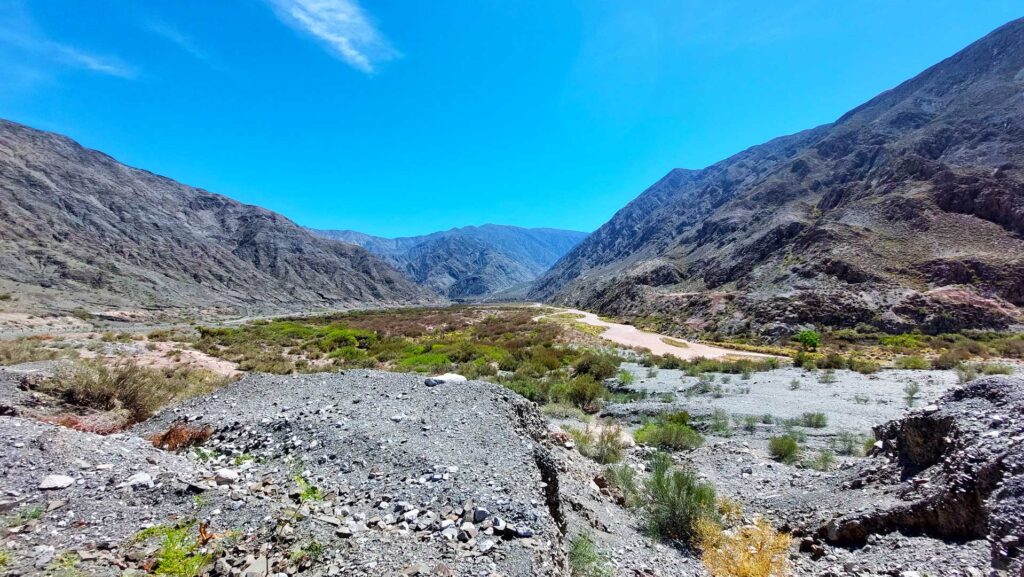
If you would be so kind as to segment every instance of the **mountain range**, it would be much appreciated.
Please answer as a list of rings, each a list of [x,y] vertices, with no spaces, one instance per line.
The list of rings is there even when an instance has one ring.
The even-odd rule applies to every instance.
[[[381,257],[414,282],[452,300],[470,300],[511,295],[515,291],[525,292],[529,284],[586,237],[586,233],[566,230],[539,228],[532,229],[501,225],[486,224],[481,226],[467,226],[421,236],[397,238],[383,238],[348,230],[317,230],[315,234],[360,246]]]
[[[53,310],[130,308],[225,308],[241,311],[288,311],[439,302],[438,297],[408,281],[391,267],[362,248],[318,237],[278,214],[124,165],[105,154],[84,148],[68,138],[7,121],[0,121],[0,293],[17,293],[21,310]]]
[[[893,331],[917,329],[937,333],[969,328],[1003,328],[1021,323],[1024,300],[1024,19],[1009,23],[951,57],[843,115],[838,121],[758,145],[702,170],[674,169],[612,217],[536,282],[529,297],[649,321],[674,332],[781,334],[810,323]]]

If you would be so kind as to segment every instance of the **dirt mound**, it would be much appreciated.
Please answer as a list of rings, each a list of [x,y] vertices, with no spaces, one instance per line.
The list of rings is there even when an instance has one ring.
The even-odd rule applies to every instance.
[[[0,478],[9,498],[4,497],[4,540],[11,553],[11,570],[23,575],[56,570],[69,563],[90,574],[117,575],[124,569],[154,571],[181,555],[203,566],[210,576],[306,573],[321,575],[482,575],[528,576],[562,574],[566,571],[556,465],[540,439],[547,435],[543,419],[534,406],[499,386],[480,382],[446,383],[428,388],[420,376],[370,371],[288,376],[252,374],[214,393],[171,408],[124,434],[100,436],[15,417],[0,417]],[[181,446],[177,452],[152,447],[151,437]]]

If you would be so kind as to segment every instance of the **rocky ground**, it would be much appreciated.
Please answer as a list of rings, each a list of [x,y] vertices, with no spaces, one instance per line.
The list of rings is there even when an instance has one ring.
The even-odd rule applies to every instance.
[[[0,508],[3,548],[9,552],[8,575],[122,575],[165,571],[172,559],[207,561],[209,575],[569,575],[568,544],[577,534],[591,535],[615,576],[706,575],[696,552],[647,537],[642,519],[605,486],[603,467],[582,456],[534,406],[498,385],[457,379],[429,385],[422,376],[371,371],[285,376],[250,374],[213,394],[182,403],[123,433],[99,437],[26,418],[47,401],[24,382],[54,374],[54,361],[0,369],[0,438]],[[1020,548],[1024,382],[1014,377],[990,377],[961,388],[945,373],[886,371],[874,378],[838,371],[836,383],[820,383],[809,375],[792,391],[792,368],[735,378],[718,393],[685,394],[694,378],[632,366],[637,378],[632,388],[674,394],[671,404],[651,400],[605,407],[628,426],[657,410],[686,408],[695,414],[708,442],[698,450],[673,455],[679,465],[691,465],[722,494],[740,501],[748,515],[762,514],[795,537],[790,559],[794,575],[879,575],[1021,575]],[[732,421],[728,432],[713,431],[701,416],[717,408],[738,415],[771,412],[781,420],[821,408],[829,419],[825,428],[804,428],[807,455],[833,448],[840,432],[870,433],[880,441],[869,456],[839,455],[828,472],[772,461],[767,438],[786,429],[782,423]],[[201,446],[172,450],[173,437],[157,437],[175,427],[205,441]],[[628,446],[624,461],[643,474],[650,448]],[[911,376],[923,386],[916,408],[907,409],[901,390]],[[858,387],[871,391],[871,403],[851,400]]]
[[[136,540],[149,527],[171,527],[192,520],[217,536],[204,545],[216,560],[211,574],[252,576],[310,570],[317,575],[544,575],[564,572],[557,500],[557,479],[550,456],[536,438],[547,434],[537,409],[499,386],[476,382],[427,387],[422,377],[370,371],[290,377],[251,375],[213,395],[171,409],[125,434],[99,437],[16,417],[0,417],[5,511],[11,516],[5,539],[12,553],[11,574],[34,574],[50,569],[71,551],[79,561],[77,569],[96,574],[117,574],[126,569],[152,569],[162,555],[158,543]],[[213,436],[200,449],[178,453],[157,449],[147,438],[167,430],[176,421],[209,428]]]

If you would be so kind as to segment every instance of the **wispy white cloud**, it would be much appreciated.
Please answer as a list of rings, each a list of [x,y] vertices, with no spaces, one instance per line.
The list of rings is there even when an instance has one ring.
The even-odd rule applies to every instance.
[[[205,61],[209,61],[210,57],[191,37],[182,32],[177,28],[164,22],[156,21],[148,23],[147,27],[150,31],[177,46],[190,55],[197,59]]]
[[[379,63],[398,58],[400,54],[377,29],[370,18],[356,0],[270,0],[280,18],[290,25],[314,36],[326,44],[332,52],[354,68],[370,74],[374,73]]]
[[[24,9],[11,11],[0,22],[0,44],[12,50],[12,54],[17,54],[26,61],[42,61],[90,71],[121,78],[135,78],[136,71],[116,57],[95,54],[71,45],[52,40],[40,31]]]
[[[72,66],[100,73],[122,78],[134,78],[136,74],[134,70],[116,58],[100,56],[82,51],[74,47],[54,42],[45,41],[38,47],[58,60]]]

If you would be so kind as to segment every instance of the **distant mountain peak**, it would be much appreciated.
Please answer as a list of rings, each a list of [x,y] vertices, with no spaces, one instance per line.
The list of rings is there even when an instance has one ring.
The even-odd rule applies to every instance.
[[[324,237],[358,245],[384,258],[408,278],[446,297],[459,300],[487,298],[517,288],[523,289],[585,237],[585,233],[555,229],[534,229],[489,223],[484,225],[459,227],[422,236],[391,238],[376,237],[355,231],[313,231]]]

